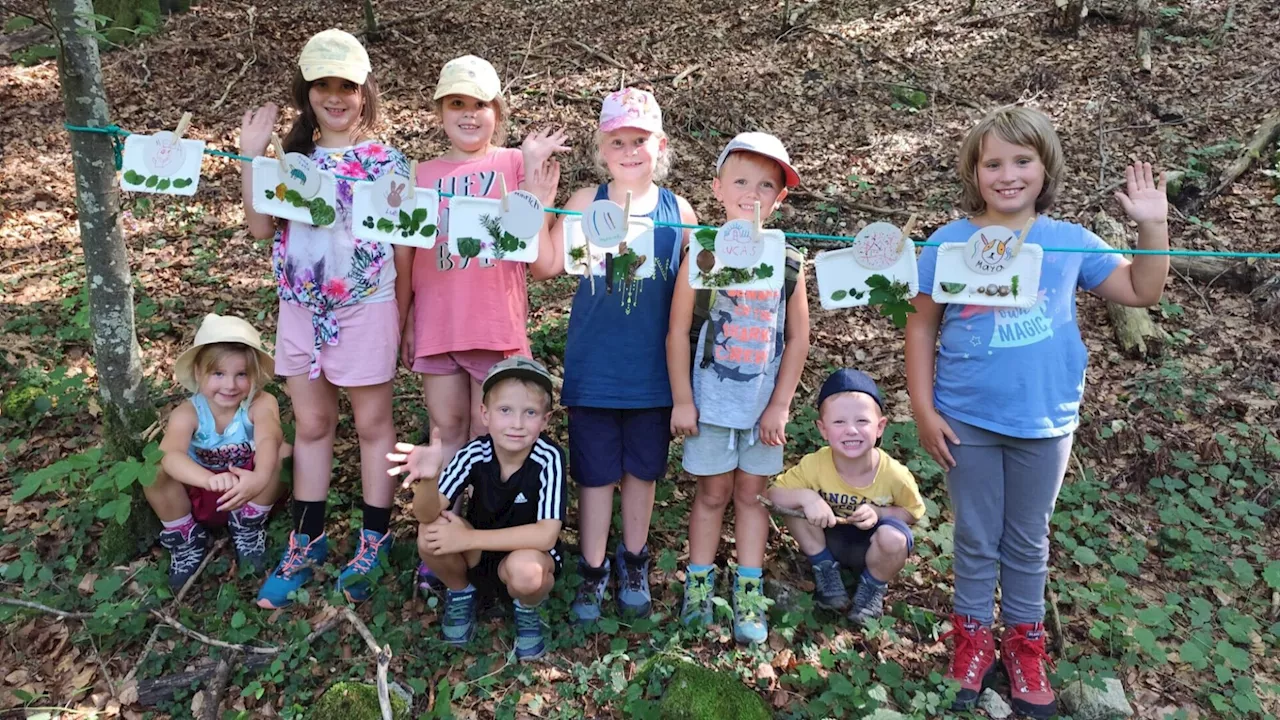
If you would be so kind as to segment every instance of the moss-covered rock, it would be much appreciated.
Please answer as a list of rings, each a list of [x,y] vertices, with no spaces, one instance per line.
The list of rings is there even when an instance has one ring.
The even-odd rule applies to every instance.
[[[0,404],[0,412],[3,416],[17,420],[26,419],[37,407],[36,402],[47,397],[45,390],[40,387],[27,385],[13,390],[6,394]]]
[[[309,716],[310,720],[381,720],[381,714],[376,687],[369,684],[350,682],[337,682],[328,688],[314,706]],[[408,705],[402,697],[393,692],[390,696],[394,720],[409,720],[410,716]]]
[[[757,694],[748,688],[733,674],[711,670],[684,662],[677,664],[666,686],[666,690],[660,703],[661,717],[671,720],[769,720],[772,716],[767,706]]]

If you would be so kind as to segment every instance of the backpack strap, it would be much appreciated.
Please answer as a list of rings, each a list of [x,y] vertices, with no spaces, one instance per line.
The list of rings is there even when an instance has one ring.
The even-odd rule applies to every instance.
[[[803,269],[805,258],[804,252],[788,243],[785,250],[784,291],[784,302],[789,301],[797,286],[799,277]]]

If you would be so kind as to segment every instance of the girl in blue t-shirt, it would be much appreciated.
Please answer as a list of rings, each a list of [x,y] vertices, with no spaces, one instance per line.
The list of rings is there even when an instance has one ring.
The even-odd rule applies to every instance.
[[[954,653],[947,676],[961,684],[954,708],[971,708],[995,672],[994,601],[998,563],[1004,625],[999,655],[1010,679],[1012,705],[1020,714],[1046,718],[1056,714],[1056,701],[1045,671],[1043,621],[1050,517],[1065,473],[1083,391],[1087,355],[1076,321],[1075,293],[1078,287],[1117,304],[1141,307],[1158,303],[1170,264],[1166,255],[1141,255],[1131,262],[1117,254],[1048,251],[1043,259],[1038,303],[1028,310],[940,304],[931,299],[937,251],[928,246],[919,258],[919,290],[907,328],[905,370],[921,444],[947,471],[947,484],[955,519]],[[964,188],[961,206],[972,215],[941,227],[930,239],[941,243],[964,242],[979,228],[996,225],[1017,229],[1036,217],[1026,241],[1048,247],[1106,248],[1104,241],[1081,226],[1040,215],[1052,206],[1065,172],[1062,146],[1047,116],[1025,107],[1007,107],[992,112],[970,131],[960,148],[958,169]],[[1150,163],[1135,163],[1126,169],[1127,192],[1116,192],[1116,199],[1138,227],[1139,248],[1168,249],[1167,201],[1163,174],[1156,183]]]
[[[625,263],[613,260],[603,276],[581,278],[572,303],[565,351],[562,402],[568,409],[570,475],[579,486],[580,572],[583,579],[571,608],[575,621],[585,623],[599,618],[611,567],[618,578],[616,598],[621,613],[645,617],[651,610],[648,539],[657,481],[665,474],[669,452],[672,399],[666,364],[666,337],[675,279],[687,233],[669,225],[654,228],[653,278],[632,278]],[[685,199],[658,185],[669,168],[669,151],[658,104],[650,92],[628,87],[604,98],[596,140],[598,165],[608,174],[610,182],[576,190],[564,208],[584,212],[593,201],[608,199],[620,205],[631,192],[631,215],[665,223],[697,224],[696,214]],[[621,485],[622,534],[612,564],[606,552],[616,488]],[[551,233],[558,260],[563,263],[564,220]]]

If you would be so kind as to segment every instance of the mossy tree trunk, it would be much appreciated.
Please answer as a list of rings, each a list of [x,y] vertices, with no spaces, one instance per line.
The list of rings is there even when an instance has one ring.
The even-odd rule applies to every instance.
[[[79,229],[85,260],[94,361],[102,410],[104,454],[109,458],[139,457],[144,446],[143,433],[155,421],[157,415],[148,395],[136,333],[131,273],[119,219],[119,192],[116,182],[112,137],[107,134],[71,132],[69,137],[75,175]],[[90,0],[52,0],[50,4],[60,46],[59,73],[67,122],[78,126],[107,127],[110,119],[93,19],[94,8]],[[136,485],[131,525],[151,517]],[[129,534],[134,540],[142,537],[135,526]],[[116,542],[116,549],[127,552],[128,544]]]

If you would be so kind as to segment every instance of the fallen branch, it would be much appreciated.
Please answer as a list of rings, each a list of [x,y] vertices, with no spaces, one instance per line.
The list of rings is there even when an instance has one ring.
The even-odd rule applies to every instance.
[[[1152,320],[1150,312],[1146,308],[1125,306],[1114,302],[1107,302],[1107,312],[1113,326],[1114,334],[1122,349],[1126,354],[1144,357],[1157,351],[1167,340],[1167,334]],[[1113,248],[1131,248],[1124,227],[1102,210],[1094,216],[1091,224],[1094,232]]]
[[[0,597],[0,604],[30,609],[57,616],[61,619],[85,619],[93,617],[94,613],[88,612],[71,612],[59,610],[39,603],[14,598]]]
[[[1280,275],[1275,275],[1257,286],[1251,294],[1251,299],[1255,301],[1257,315],[1262,320],[1274,323],[1280,322]]]
[[[771,512],[788,517],[803,519],[806,517],[802,510],[784,507],[778,505],[761,495],[757,495],[756,498],[761,505]],[[853,525],[854,521],[850,517],[836,516],[836,523],[839,525]]]
[[[351,609],[343,607],[343,617],[354,626],[374,654],[377,664],[377,692],[383,720],[393,720],[392,709],[389,695],[388,670],[392,654],[390,645],[380,647],[367,627]]]
[[[1261,124],[1247,145],[1242,149],[1240,154],[1228,169],[1224,172],[1216,186],[1202,195],[1189,201],[1182,209],[1189,214],[1193,214],[1211,200],[1220,194],[1249,169],[1253,162],[1264,154],[1266,148],[1275,142],[1280,135],[1280,112],[1273,112]]]
[[[570,39],[569,43],[574,46],[603,61],[621,70],[628,70],[628,67],[616,59],[593,47],[577,39]]]
[[[1137,14],[1136,53],[1140,61],[1142,71],[1149,74],[1152,70],[1151,46],[1152,42],[1151,24],[1152,16],[1150,9],[1150,0],[1136,0],[1134,6]]]
[[[1000,13],[995,15],[971,18],[955,23],[959,27],[964,27],[981,25],[1003,19],[1016,16],[1036,14],[1036,15],[1049,13],[1048,10],[1041,8],[1034,8],[1030,9],[1022,9]]]
[[[221,716],[219,709],[223,696],[227,688],[231,669],[231,664],[225,656],[218,661],[213,680],[209,687],[208,693],[209,697],[204,707],[203,720],[218,720]]]
[[[248,69],[256,63],[256,47],[254,43],[254,32],[255,6],[250,6],[248,10],[248,27],[249,43],[251,50],[251,56],[241,66],[238,73],[228,82],[222,95],[212,106],[212,110],[216,111],[223,105],[235,84],[244,76]]]
[[[1255,262],[1223,258],[1188,256],[1171,256],[1171,270],[1203,284],[1245,291],[1254,290],[1269,277],[1275,275],[1273,264],[1262,261]]]

